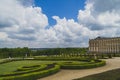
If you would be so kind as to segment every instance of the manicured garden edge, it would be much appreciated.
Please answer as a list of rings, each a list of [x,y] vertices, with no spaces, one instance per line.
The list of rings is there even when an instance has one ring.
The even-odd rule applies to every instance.
[[[80,65],[75,65],[77,64],[73,65],[69,65],[63,64],[61,66],[62,69],[86,69],[99,67],[103,66],[107,63],[104,61],[99,61],[101,62],[91,63]]]
[[[34,60],[38,60],[47,61],[90,61],[91,59],[90,58],[86,58],[76,57],[34,57]]]
[[[40,71],[46,68],[48,66],[46,65],[41,65],[41,66],[32,70],[27,70],[29,71],[24,70],[26,71],[17,72],[13,72],[0,75],[0,77],[11,76],[15,76],[23,74],[26,74],[31,72]]]
[[[34,80],[38,78],[44,77],[55,73],[59,71],[61,69],[59,68],[64,69],[85,69],[98,67],[103,66],[107,63],[105,61],[97,60],[84,60],[86,59],[82,60],[82,61],[86,61],[90,63],[85,64],[87,63],[83,64],[85,63],[82,64],[78,63],[79,64],[73,63],[71,61],[66,64],[64,63],[59,63],[61,64],[57,63],[54,63],[55,67],[56,65],[55,64],[59,65],[58,66],[57,70],[56,68],[54,68],[50,69],[41,71],[37,72],[39,71],[34,71],[31,73],[28,72],[28,73],[17,75],[15,76],[14,74],[9,76],[3,77],[0,78],[0,80]],[[12,61],[20,61],[18,60],[12,59],[14,60],[9,60]],[[38,60],[36,59],[31,59],[34,60]],[[78,61],[80,61],[79,59]]]
[[[55,73],[59,71],[60,70],[60,66],[58,65],[54,65],[56,66],[52,68],[47,70],[36,72],[25,74],[16,76],[12,76],[1,78],[0,79],[1,80],[36,80],[36,79],[44,77]]]

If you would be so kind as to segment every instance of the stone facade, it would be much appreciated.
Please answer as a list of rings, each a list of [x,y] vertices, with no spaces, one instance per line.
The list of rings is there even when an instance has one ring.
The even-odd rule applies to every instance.
[[[90,39],[89,42],[89,52],[92,53],[120,53],[120,37],[107,38],[105,37],[98,37],[94,39]]]

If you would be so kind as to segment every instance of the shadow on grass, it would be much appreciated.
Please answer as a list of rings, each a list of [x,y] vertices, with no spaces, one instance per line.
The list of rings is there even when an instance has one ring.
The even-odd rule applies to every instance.
[[[120,69],[114,69],[116,70],[112,70],[101,73],[88,76],[82,78],[76,79],[72,79],[75,80],[120,80]]]

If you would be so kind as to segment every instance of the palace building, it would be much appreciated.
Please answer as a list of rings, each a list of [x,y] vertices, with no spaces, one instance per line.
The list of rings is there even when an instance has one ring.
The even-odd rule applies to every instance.
[[[89,42],[89,52],[92,53],[120,53],[120,37],[106,38],[108,37],[98,37],[94,39],[90,39]]]

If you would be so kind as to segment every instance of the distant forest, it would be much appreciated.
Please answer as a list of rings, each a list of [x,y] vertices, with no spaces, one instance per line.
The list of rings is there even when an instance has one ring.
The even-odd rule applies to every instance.
[[[7,58],[11,57],[9,58],[20,57],[24,57],[22,58],[26,57],[39,56],[44,56],[59,55],[75,55],[87,53],[88,49],[89,48],[29,48],[27,47],[21,48],[17,47],[19,48],[0,48],[0,58]]]

